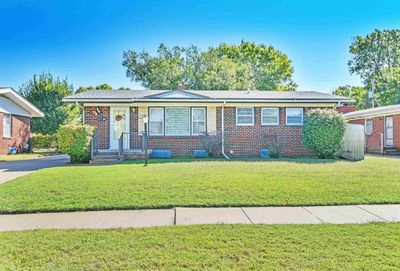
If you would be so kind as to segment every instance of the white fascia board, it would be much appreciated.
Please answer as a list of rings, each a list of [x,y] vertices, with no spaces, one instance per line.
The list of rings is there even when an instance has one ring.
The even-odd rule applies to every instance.
[[[43,117],[44,113],[40,111],[40,110],[27,100],[11,88],[2,88],[4,89],[0,89],[0,94],[4,95],[5,96],[30,113],[31,117]]]

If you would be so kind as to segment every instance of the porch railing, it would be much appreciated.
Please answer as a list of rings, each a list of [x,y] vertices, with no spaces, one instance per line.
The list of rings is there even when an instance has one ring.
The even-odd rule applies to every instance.
[[[118,159],[121,160],[122,160],[124,147],[124,133],[121,133],[121,134],[118,140]]]
[[[119,160],[123,160],[124,150],[129,149],[141,149],[142,151],[146,149],[146,145],[147,139],[145,132],[131,132],[129,133],[121,133],[121,134],[118,140],[118,158]]]

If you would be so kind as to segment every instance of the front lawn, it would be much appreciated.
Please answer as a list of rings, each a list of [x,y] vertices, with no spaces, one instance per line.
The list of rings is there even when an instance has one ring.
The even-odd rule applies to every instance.
[[[48,230],[0,233],[0,270],[176,270],[400,270],[400,224],[366,224],[364,225],[205,225],[116,230]]]
[[[229,162],[219,161],[151,164],[147,167],[137,164],[126,164],[107,166],[71,166],[45,169],[4,184],[0,185],[0,212],[4,213],[115,209],[158,208],[167,208],[179,206],[257,206],[316,205],[387,203],[400,203],[400,159],[394,159],[369,157],[365,161],[357,162],[340,161],[323,163],[320,161],[302,160],[265,162],[250,161],[246,162],[233,161]]]

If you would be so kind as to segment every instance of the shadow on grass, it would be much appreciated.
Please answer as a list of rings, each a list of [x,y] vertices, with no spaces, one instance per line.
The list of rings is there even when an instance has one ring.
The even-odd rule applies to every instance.
[[[292,163],[311,164],[316,164],[335,163],[339,161],[348,161],[346,160],[325,159],[311,158],[270,158],[266,159],[258,158],[233,158],[229,159],[221,158],[200,158],[185,157],[181,158],[176,158],[154,159],[148,159],[148,164],[154,164],[175,163],[179,163],[202,162],[218,162],[216,161],[225,162],[260,162],[264,163],[273,162],[281,162],[279,161]],[[131,160],[129,161],[123,161],[122,164],[144,164],[145,160]]]

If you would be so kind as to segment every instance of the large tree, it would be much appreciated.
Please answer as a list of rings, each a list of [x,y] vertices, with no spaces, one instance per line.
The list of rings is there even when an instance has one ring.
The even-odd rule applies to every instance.
[[[189,89],[247,89],[270,90],[295,90],[296,86],[292,80],[293,68],[290,61],[286,55],[269,46],[242,41],[241,45],[232,45],[222,44],[215,48],[210,47],[207,51],[201,52],[195,45],[186,48],[177,46],[170,48],[161,43],[155,56],[147,52],[126,51],[123,55],[124,60],[122,64],[126,69],[126,74],[134,81],[139,82],[147,89],[175,89],[181,82]]]
[[[96,89],[97,90],[113,90],[114,88],[110,85],[106,83],[105,83],[98,85],[94,87],[93,86],[83,87],[82,86],[75,90],[75,93],[79,93],[87,91]],[[130,90],[130,88],[126,87],[121,87],[117,89],[120,90]]]
[[[370,84],[371,79],[376,79],[381,75],[382,69],[387,68],[398,67],[400,64],[400,30],[397,29],[393,30],[375,30],[364,37],[360,36],[356,36],[350,47],[351,58],[348,63],[349,69],[351,74],[357,74],[364,80],[366,84]]]
[[[400,104],[400,67],[393,67],[391,68],[386,68],[382,69],[380,76],[376,79],[375,83],[375,87],[376,91],[375,90],[376,101],[377,105],[382,106],[387,105]]]
[[[266,46],[263,44],[257,44],[250,42],[242,41],[240,45],[235,45],[221,44],[215,48],[210,48],[210,50],[217,53],[221,57],[226,57],[236,62],[249,65],[251,71],[253,75],[253,82],[257,90],[294,90],[297,86],[293,81],[292,76],[294,69],[289,58],[284,54],[276,49],[272,46]]]
[[[368,92],[364,87],[346,85],[345,86],[341,86],[336,89],[333,93],[333,94],[352,98],[356,101],[355,104],[357,110],[365,109],[369,107]]]
[[[33,118],[31,128],[33,133],[52,134],[56,132],[59,126],[69,120],[76,120],[78,112],[74,105],[66,105],[62,102],[62,98],[73,93],[73,86],[68,83],[66,79],[61,79],[57,77],[53,77],[50,73],[42,73],[38,75],[34,75],[32,79],[20,87],[20,94],[41,110],[46,115],[42,118]]]

